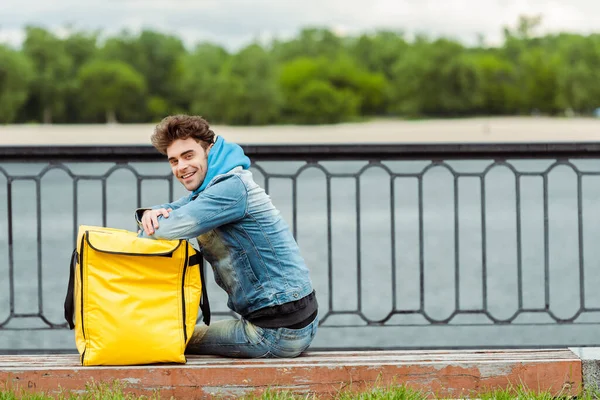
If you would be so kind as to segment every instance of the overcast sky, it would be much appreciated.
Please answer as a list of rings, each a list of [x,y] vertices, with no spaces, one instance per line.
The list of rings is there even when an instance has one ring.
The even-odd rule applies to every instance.
[[[543,15],[542,33],[550,31],[565,31],[587,33],[600,31],[600,0],[340,0],[42,0],[0,0],[0,41],[18,46],[23,38],[23,27],[28,24],[42,25],[59,33],[66,23],[83,30],[101,29],[107,35],[127,28],[135,32],[145,27],[176,34],[189,45],[201,41],[215,42],[234,50],[255,39],[288,38],[306,26],[328,26],[343,35],[383,28],[402,30],[408,33],[424,32],[434,36],[454,37],[468,44],[475,43],[478,34],[483,34],[490,45],[501,42],[503,26],[515,24],[520,14]]]

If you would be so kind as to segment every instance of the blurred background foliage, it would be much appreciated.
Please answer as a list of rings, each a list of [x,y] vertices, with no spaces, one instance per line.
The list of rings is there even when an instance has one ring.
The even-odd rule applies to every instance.
[[[239,125],[334,123],[376,117],[422,118],[490,115],[591,115],[600,105],[600,34],[583,35],[566,33],[535,35],[542,18],[521,16],[514,27],[505,27],[503,44],[489,47],[481,37],[477,46],[466,46],[449,38],[407,37],[401,32],[381,31],[355,36],[340,36],[325,28],[306,28],[291,40],[275,40],[267,44],[255,42],[233,53],[214,43],[200,43],[190,50],[178,37],[150,30],[132,34],[125,31],[115,36],[103,37],[102,32],[72,31],[60,37],[41,27],[26,27],[26,38],[19,49],[0,44],[0,123],[99,123],[110,122],[133,123],[152,122],[172,113],[191,113],[205,116],[212,123]]]

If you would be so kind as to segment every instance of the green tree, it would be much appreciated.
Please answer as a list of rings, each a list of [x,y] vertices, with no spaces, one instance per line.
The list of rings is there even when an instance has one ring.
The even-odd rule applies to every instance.
[[[66,52],[72,60],[72,67],[74,71],[78,71],[81,67],[93,58],[97,56],[98,48],[98,36],[102,33],[99,31],[94,31],[90,32],[84,31],[71,31],[63,40],[63,45]]]
[[[555,37],[549,37],[547,46],[552,46],[557,52],[560,59],[557,72],[557,107],[565,110],[569,109],[583,113],[589,113],[600,106],[600,70],[594,66],[600,65],[600,35],[591,35],[587,37],[569,34],[562,34]]]
[[[97,56],[98,47],[97,43],[100,32],[96,31],[91,32],[79,31],[71,31],[67,37],[63,39],[63,44],[66,51],[72,62],[70,76],[74,77],[71,81],[67,89],[67,94],[65,97],[65,114],[62,121],[67,122],[81,122],[85,121],[85,112],[82,108],[81,94],[84,90],[78,84],[77,76],[81,67],[93,59]]]
[[[216,90],[215,81],[224,65],[230,57],[227,51],[219,46],[208,43],[200,43],[190,54],[186,54],[178,60],[179,65],[178,68],[182,73],[181,78],[178,80],[176,88],[181,106],[186,109],[194,109],[196,112],[203,113],[204,102],[209,102]]]
[[[3,45],[0,45],[0,123],[10,123],[14,121],[20,107],[25,103],[28,94],[29,84],[33,77],[33,67],[28,59],[22,54]]]
[[[274,59],[264,48],[257,44],[252,44],[230,57],[226,57],[219,53],[213,53],[213,62],[199,69],[200,73],[196,75],[196,81],[192,80],[191,86],[196,87],[203,86],[191,102],[191,112],[209,116],[213,121],[234,124],[261,125],[276,122],[279,117],[283,99],[278,85],[277,74],[277,67]],[[218,63],[220,67],[216,73]]]
[[[518,79],[514,65],[498,54],[487,52],[486,53],[476,54],[472,56],[481,77],[480,87],[481,93],[481,101],[478,113],[483,114],[498,114],[502,115],[518,113],[521,102],[521,89],[518,83]]]
[[[355,94],[348,90],[340,90],[335,88],[328,82],[317,80],[313,80],[302,86],[297,94],[292,100],[288,106],[297,114],[296,121],[305,124],[323,124],[336,123],[357,115],[358,108],[360,100]]]
[[[542,48],[537,47],[528,49],[528,51],[521,53],[518,64],[519,77],[520,81],[519,84],[522,91],[522,105],[521,109],[523,113],[539,112],[547,114],[555,114],[558,110],[558,70],[560,61],[558,55],[545,52]]]
[[[299,58],[283,65],[279,80],[285,99],[284,118],[290,122],[314,124],[339,122],[357,116],[361,103],[361,97],[352,89],[353,77],[347,75],[348,69],[344,68],[343,63],[331,63],[326,59]],[[323,95],[322,101],[317,99],[317,95]]]
[[[350,48],[349,52],[357,62],[360,65],[364,66],[368,71],[376,73],[382,73],[386,79],[390,80],[393,76],[393,67],[403,56],[405,52],[409,50],[410,45],[404,38],[402,32],[384,31],[379,31],[374,34],[363,34],[356,39]]]
[[[226,50],[219,46],[208,43],[201,43],[190,53],[184,55],[177,60],[179,64],[177,68],[181,71],[181,78],[178,80],[174,89],[177,93],[178,100],[179,105],[183,111],[205,116],[214,122],[224,122],[214,118],[215,116],[208,114],[212,109],[213,104],[213,98],[228,83],[219,79],[219,74],[224,64],[230,57]]]
[[[45,123],[51,123],[54,116],[64,112],[65,99],[68,93],[69,86],[73,84],[74,77],[72,73],[72,60],[69,56],[62,40],[43,28],[28,26],[26,30],[26,37],[23,44],[23,51],[33,63],[35,70],[35,75],[31,85],[31,94],[35,97],[40,109],[37,116]]]
[[[382,73],[372,73],[361,67],[352,59],[348,56],[341,56],[332,61],[328,61],[324,59],[320,60],[323,77],[336,88],[343,90],[347,90],[357,97],[359,101],[358,105],[360,114],[365,115],[384,114],[385,91],[388,83],[385,77]]]
[[[305,57],[316,58],[321,57],[334,58],[346,52],[346,44],[343,39],[327,28],[313,28],[302,29],[297,38],[287,41],[283,41],[275,40],[272,46],[274,55],[279,62],[286,62],[301,57]]]
[[[17,121],[72,122],[114,120],[133,122],[157,120],[168,114],[185,112],[203,115],[214,122],[231,124],[324,123],[354,120],[358,117],[388,114],[421,117],[529,114],[533,112],[556,114],[569,110],[585,114],[592,113],[600,104],[600,34],[586,36],[568,33],[539,35],[542,17],[524,15],[504,30],[504,44],[495,47],[487,46],[482,36],[475,46],[466,46],[448,39],[429,40],[424,35],[407,42],[402,32],[382,30],[350,37],[326,28],[306,28],[290,40],[274,40],[267,48],[256,43],[231,53],[216,44],[201,43],[188,53],[179,37],[149,30],[136,34],[124,32],[110,38],[99,48],[99,31],[69,31],[63,40],[43,28],[29,27],[20,55],[29,60],[33,70],[30,80],[24,66],[22,77],[0,88],[4,97],[9,90],[18,93],[12,100],[3,97],[3,120]],[[4,49],[3,79],[20,61]],[[17,90],[23,82],[29,82],[28,91]]]
[[[415,116],[460,116],[472,113],[479,108],[482,101],[481,90],[481,77],[475,62],[465,51],[464,47],[458,43],[444,39],[429,42],[420,38],[411,49],[394,65],[390,96],[392,101],[390,105],[391,111],[402,115]]]
[[[112,37],[106,41],[104,46],[99,53],[101,59],[125,62],[139,72],[144,79],[147,90],[149,96],[162,99],[168,104],[168,108],[175,110],[181,103],[177,89],[183,73],[180,60],[186,53],[183,43],[178,37],[144,29],[139,35],[133,35],[127,32],[123,32],[118,36]],[[140,118],[148,121],[151,117],[146,109]]]
[[[85,108],[90,113],[104,113],[106,117],[106,122],[112,123],[117,122],[117,116],[125,114],[133,108],[139,106],[146,88],[143,76],[129,65],[119,61],[92,61],[81,68],[79,74],[79,84],[86,89],[82,94]]]

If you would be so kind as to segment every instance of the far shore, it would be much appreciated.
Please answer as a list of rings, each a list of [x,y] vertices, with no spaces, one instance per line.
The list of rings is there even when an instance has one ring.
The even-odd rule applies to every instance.
[[[552,142],[600,142],[600,118],[503,117],[480,118],[420,120],[376,119],[367,122],[345,123],[330,125],[307,125],[230,126],[214,125],[212,130],[227,139],[242,144],[293,144],[388,143],[529,143]],[[0,146],[127,145],[148,145],[155,124],[91,124],[69,125],[53,124],[49,125],[24,124],[20,125],[0,125]]]

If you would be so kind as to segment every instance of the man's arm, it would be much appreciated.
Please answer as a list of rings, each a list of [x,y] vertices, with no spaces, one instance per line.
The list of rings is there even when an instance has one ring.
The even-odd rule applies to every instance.
[[[230,175],[201,192],[196,199],[170,212],[168,218],[159,217],[159,226],[152,235],[148,235],[142,230],[139,237],[159,239],[189,239],[194,238],[219,226],[239,220],[247,213],[247,190],[240,178],[234,175]]]
[[[143,229],[141,221],[144,212],[148,210],[168,209],[175,210],[188,203],[190,196],[186,195],[177,200],[173,202],[154,206],[147,208],[139,208],[135,210],[135,217],[137,224],[140,229]]]

